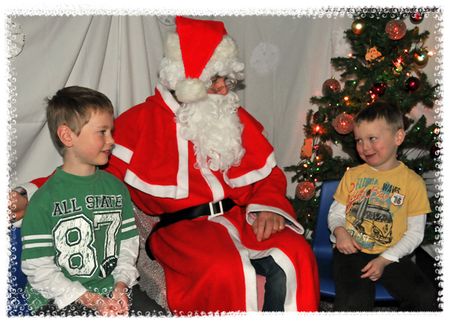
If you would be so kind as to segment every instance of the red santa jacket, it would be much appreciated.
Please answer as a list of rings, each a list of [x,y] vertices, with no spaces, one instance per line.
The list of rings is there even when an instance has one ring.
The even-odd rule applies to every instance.
[[[181,137],[175,119],[175,113],[179,105],[167,90],[160,86],[156,90],[156,94],[146,99],[146,101],[127,110],[116,119],[114,137],[116,144],[107,169],[127,184],[134,202],[141,210],[148,214],[157,215],[231,197],[238,205],[247,206],[247,212],[264,210],[275,211],[290,221],[289,225],[299,233],[303,232],[302,226],[296,222],[293,209],[286,197],[286,180],[284,174],[276,165],[273,148],[262,133],[264,127],[242,108],[238,108],[238,115],[243,125],[242,142],[245,152],[240,164],[232,167],[227,172],[213,171],[206,168],[195,168],[196,160],[192,143]]]

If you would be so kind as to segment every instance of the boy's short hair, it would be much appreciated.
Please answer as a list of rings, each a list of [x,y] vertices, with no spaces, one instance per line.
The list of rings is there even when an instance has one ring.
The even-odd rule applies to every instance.
[[[400,129],[404,129],[404,119],[403,115],[401,111],[395,104],[386,102],[379,101],[374,103],[374,104],[363,109],[355,116],[354,123],[357,125],[364,121],[371,122],[378,119],[384,119],[388,125],[392,127],[395,132]]]
[[[46,115],[51,138],[61,156],[64,152],[65,147],[59,138],[57,132],[59,126],[63,125],[67,125],[75,134],[79,135],[83,126],[88,123],[92,112],[102,111],[114,114],[113,106],[109,98],[102,93],[89,88],[77,86],[71,86],[60,89],[52,98],[47,98],[47,104]]]

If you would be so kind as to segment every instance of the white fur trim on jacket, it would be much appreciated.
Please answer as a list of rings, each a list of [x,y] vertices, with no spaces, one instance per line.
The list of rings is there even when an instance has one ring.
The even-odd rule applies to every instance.
[[[224,173],[224,180],[227,184],[233,188],[238,187],[242,187],[247,185],[252,184],[263,179],[269,175],[274,167],[277,165],[273,151],[268,157],[264,166],[260,169],[251,171],[237,178],[230,178]]]
[[[284,217],[287,228],[288,227],[298,234],[304,234],[304,229],[302,225],[293,217],[283,210],[276,207],[269,206],[257,204],[248,204],[246,211],[247,214],[246,219],[251,226],[256,219],[256,217],[253,213],[264,211],[272,212]]]

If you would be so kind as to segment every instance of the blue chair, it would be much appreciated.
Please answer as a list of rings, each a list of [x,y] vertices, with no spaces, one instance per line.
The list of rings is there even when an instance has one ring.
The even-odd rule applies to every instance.
[[[24,290],[27,283],[26,275],[21,271],[21,256],[22,246],[20,228],[12,226],[10,228],[10,242],[11,246],[10,251],[10,255],[8,288],[7,315],[10,316],[26,316],[31,314],[28,307]]]
[[[316,257],[319,271],[320,287],[321,296],[326,297],[335,297],[335,287],[332,274],[332,246],[329,238],[330,234],[327,221],[328,213],[330,207],[333,201],[333,196],[339,183],[339,180],[331,180],[329,181],[324,181],[321,187],[320,201],[312,247]],[[376,301],[393,301],[395,300],[384,288],[380,283],[376,283]]]

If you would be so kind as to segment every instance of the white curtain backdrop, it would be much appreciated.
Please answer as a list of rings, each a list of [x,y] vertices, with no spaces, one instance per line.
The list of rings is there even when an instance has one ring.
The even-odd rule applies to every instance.
[[[13,173],[13,186],[50,173],[62,162],[52,144],[45,121],[45,98],[52,96],[59,88],[72,85],[79,85],[96,89],[106,94],[112,101],[117,115],[153,94],[166,33],[174,29],[173,17],[165,16],[16,16],[12,18],[14,38],[25,41],[19,55],[10,55],[10,69],[15,81],[11,93],[15,100],[12,112],[12,123],[16,130],[16,145],[10,153],[16,164]],[[245,89],[239,91],[242,105],[265,126],[267,139],[275,146],[277,162],[281,168],[298,163],[300,148],[304,140],[303,127],[307,110],[313,107],[309,102],[310,96],[321,95],[323,81],[333,76],[339,79],[339,74],[333,71],[330,62],[331,57],[348,55],[350,50],[344,39],[344,30],[351,27],[352,18],[344,15],[331,18],[313,16],[227,16],[201,17],[223,20],[228,32],[238,44],[241,58],[246,66]],[[426,45],[430,51],[436,47],[435,18],[431,15],[417,27],[431,31],[431,36]],[[436,62],[432,57],[425,70],[432,82]],[[424,112],[429,118],[433,119],[433,112],[419,107],[413,111],[418,117]],[[288,173],[288,195],[294,196],[295,185],[290,182]]]

